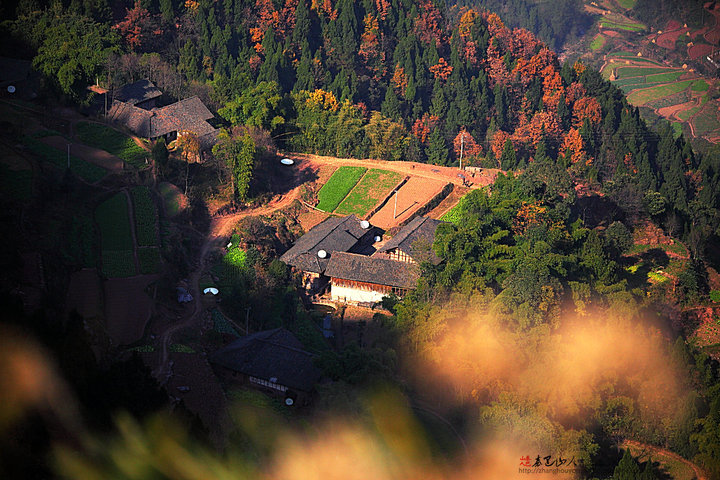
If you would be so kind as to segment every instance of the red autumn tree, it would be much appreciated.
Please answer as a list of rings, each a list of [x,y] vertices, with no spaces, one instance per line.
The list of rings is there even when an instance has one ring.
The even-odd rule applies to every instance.
[[[406,87],[408,83],[407,76],[405,73],[404,68],[399,65],[396,65],[393,76],[391,80],[393,86],[397,94],[404,96]]]
[[[158,23],[148,10],[142,7],[138,0],[132,9],[126,9],[127,13],[124,20],[114,26],[118,31],[130,49],[134,51],[140,50],[143,46],[147,44],[151,37],[155,35],[161,35],[163,32],[159,28]]]
[[[419,8],[419,13],[415,19],[414,24],[415,32],[421,42],[430,45],[434,39],[440,45],[442,42],[443,31],[442,26],[443,22],[442,15],[431,0],[421,0]]]
[[[491,149],[493,153],[498,160],[501,158],[504,147],[507,140],[510,136],[508,133],[501,130],[498,130],[494,135],[491,144]]]
[[[581,159],[585,153],[583,150],[583,141],[578,129],[571,128],[564,138],[561,149],[564,156],[568,151],[569,153],[571,162],[575,163]]]
[[[601,107],[596,98],[585,96],[576,101],[573,107],[573,124],[576,128],[581,126],[586,118],[589,119],[590,123],[599,123],[602,118],[602,112]]]
[[[482,154],[482,148],[475,140],[470,133],[468,133],[463,127],[453,141],[453,148],[457,158],[461,158],[461,152],[463,160],[467,159],[469,161],[475,160],[478,156]]]
[[[358,55],[365,61],[366,65],[379,57],[380,52],[379,31],[379,24],[377,19],[372,14],[368,13],[364,19],[364,31],[361,37]]]
[[[543,77],[543,103],[548,110],[556,111],[560,98],[564,93],[564,88],[562,84],[562,79],[554,66],[549,65],[542,70],[541,74]]]
[[[375,0],[376,7],[379,19],[384,21],[389,12],[391,7],[391,3],[387,0]]]
[[[436,127],[439,122],[439,117],[435,115],[431,115],[425,112],[422,117],[414,122],[411,132],[423,143],[426,142],[429,135]]]
[[[432,73],[434,77],[443,80],[447,80],[451,73],[452,73],[453,67],[448,64],[445,59],[441,57],[436,65],[429,67],[430,72]]]

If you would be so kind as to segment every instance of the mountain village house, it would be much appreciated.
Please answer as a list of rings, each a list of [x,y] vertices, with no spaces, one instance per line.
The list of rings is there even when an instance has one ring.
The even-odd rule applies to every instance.
[[[384,296],[394,294],[402,296],[415,287],[420,275],[419,262],[428,261],[437,265],[440,261],[431,248],[439,221],[423,217],[416,217],[383,245],[382,231],[351,215],[343,218],[331,217],[319,224],[298,240],[295,245],[282,256],[281,260],[303,273],[303,286],[311,293],[323,292],[329,286],[331,301],[355,304],[375,304],[380,302]]]
[[[200,143],[201,150],[208,150],[216,143],[218,131],[207,121],[215,117],[197,96],[187,98],[163,107],[155,107],[156,101],[163,93],[149,80],[141,80],[132,84],[126,85],[115,92],[112,105],[107,115],[108,120],[125,127],[140,137],[153,140],[163,137],[168,143],[185,134],[192,133],[197,137]]]

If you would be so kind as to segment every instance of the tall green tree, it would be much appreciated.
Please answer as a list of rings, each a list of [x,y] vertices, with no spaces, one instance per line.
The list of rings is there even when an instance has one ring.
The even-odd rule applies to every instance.
[[[43,40],[33,61],[34,67],[57,84],[61,91],[77,99],[82,98],[86,87],[95,81],[95,77],[103,73],[109,54],[119,52],[119,37],[107,26],[78,15],[63,14],[53,18],[43,33]]]
[[[230,173],[231,185],[234,197],[241,202],[245,202],[248,195],[255,165],[256,149],[255,143],[247,132],[240,128],[235,127],[232,131],[222,129],[218,137],[218,143],[212,148],[212,153],[224,161]]]

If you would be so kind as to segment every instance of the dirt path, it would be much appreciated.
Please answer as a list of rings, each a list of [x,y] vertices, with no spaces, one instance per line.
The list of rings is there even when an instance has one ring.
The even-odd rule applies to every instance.
[[[188,279],[189,290],[193,298],[193,306],[192,311],[188,313],[176,323],[163,332],[160,337],[161,355],[157,366],[153,373],[162,383],[169,373],[168,369],[169,349],[174,333],[182,329],[198,323],[204,310],[199,285],[199,280],[206,270],[209,253],[215,248],[219,248],[224,244],[225,238],[240,219],[252,216],[267,215],[287,207],[295,200],[299,198],[301,186],[296,186],[293,190],[273,200],[266,205],[256,208],[246,210],[232,214],[213,218],[211,223],[210,230],[201,247],[198,264]]]
[[[368,168],[376,168],[393,171],[406,175],[452,183],[463,186],[463,179],[457,175],[462,174],[469,183],[469,188],[479,188],[493,183],[496,176],[502,170],[496,169],[483,169],[479,172],[474,174],[470,171],[457,168],[403,161],[388,161],[369,159],[340,158],[309,154],[295,153],[285,153],[287,157],[295,160],[298,168],[313,167],[318,167],[322,165],[348,166],[360,166]]]
[[[684,464],[693,470],[698,480],[708,480],[709,478],[705,472],[695,464],[675,453],[669,450],[663,448],[633,440],[624,440],[622,445],[627,445],[631,447],[661,455],[671,458]]]

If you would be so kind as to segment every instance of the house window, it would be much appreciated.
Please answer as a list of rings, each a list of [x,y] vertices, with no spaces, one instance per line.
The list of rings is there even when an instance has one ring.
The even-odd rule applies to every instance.
[[[282,385],[255,377],[249,375],[249,382],[253,383],[273,389],[283,392],[287,392],[287,387]]]

